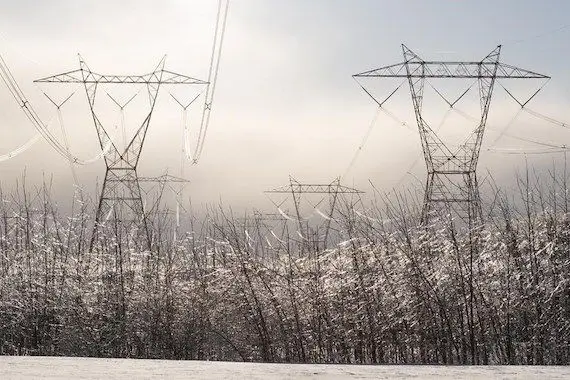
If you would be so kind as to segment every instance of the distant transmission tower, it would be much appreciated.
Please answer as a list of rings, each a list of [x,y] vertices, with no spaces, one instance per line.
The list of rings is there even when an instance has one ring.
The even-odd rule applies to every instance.
[[[474,62],[444,61],[425,61],[402,44],[404,62],[383,67],[354,75],[354,79],[363,78],[407,78],[428,173],[425,190],[424,204],[422,214],[422,222],[427,224],[433,211],[440,207],[449,212],[453,211],[471,225],[482,220],[482,212],[476,170],[494,86],[497,79],[550,79],[547,76],[502,63],[499,60],[501,45],[480,61]],[[422,116],[422,107],[425,83],[428,78],[475,79],[479,84],[480,118],[474,130],[460,147],[454,148],[442,141]],[[464,95],[468,90],[452,102],[444,99],[451,109]],[[385,101],[379,101],[363,86],[364,91],[373,98],[381,108]],[[443,98],[442,94],[435,88],[433,89]],[[537,91],[527,102],[535,96]],[[397,88],[388,97],[393,95]]]
[[[164,57],[151,73],[143,75],[103,75],[91,71],[83,59],[79,57],[80,69],[36,80],[40,83],[79,83],[84,85],[92,116],[98,136],[101,148],[105,153],[106,173],[96,215],[95,225],[91,243],[91,249],[97,237],[98,231],[105,222],[115,226],[120,226],[129,232],[136,228],[141,232],[142,237],[146,242],[146,246],[150,248],[150,233],[145,215],[137,171],[137,167],[161,85],[207,85],[207,82],[187,76],[169,71],[164,69],[165,61]],[[146,85],[149,99],[149,110],[140,126],[124,150],[119,150],[100,121],[95,108],[97,91],[103,84],[140,85]],[[122,110],[126,105],[119,106]]]
[[[329,239],[329,235],[334,214],[338,207],[341,200],[339,198],[346,194],[350,194],[361,195],[363,191],[345,186],[340,184],[340,179],[335,180],[329,184],[315,184],[301,183],[290,176],[289,183],[290,184],[265,191],[266,194],[290,194],[294,205],[295,213],[295,221],[298,223],[299,233],[304,234],[303,238],[307,241],[310,230],[308,222],[304,223],[305,219],[303,217],[301,209],[301,199],[304,194],[319,194],[323,196],[317,205],[312,205],[316,210],[321,202],[328,198],[329,204],[329,208],[328,215],[321,214],[326,220],[323,238],[318,240],[317,243],[323,243],[325,249]],[[275,204],[282,216],[288,217],[280,208],[287,199],[283,201]]]

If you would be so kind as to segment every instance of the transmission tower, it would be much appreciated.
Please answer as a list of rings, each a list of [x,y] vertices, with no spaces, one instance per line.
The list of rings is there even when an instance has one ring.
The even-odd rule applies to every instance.
[[[500,45],[480,61],[425,61],[402,44],[404,61],[399,63],[360,73],[353,76],[358,82],[358,78],[402,78],[408,82],[428,174],[425,188],[424,203],[422,213],[422,222],[427,223],[435,210],[442,209],[448,212],[453,212],[471,225],[482,220],[482,212],[476,170],[494,86],[497,79],[547,79],[551,77],[502,63],[499,59],[501,49]],[[474,129],[463,143],[456,147],[446,144],[434,131],[422,116],[422,106],[426,81],[431,78],[456,79],[473,79],[478,81],[480,105],[480,116]],[[464,96],[469,89],[454,100],[448,101],[436,88],[432,86],[451,108]],[[379,107],[398,90],[394,90],[385,100],[379,101],[363,86],[364,91],[373,98]],[[527,101],[536,95],[537,91]]]
[[[184,75],[172,72],[164,69],[165,56],[151,73],[143,75],[103,75],[92,71],[81,57],[79,57],[80,69],[36,80],[39,83],[76,83],[83,84],[101,148],[105,153],[106,172],[95,220],[95,225],[91,242],[91,249],[103,224],[108,223],[114,226],[120,226],[124,232],[131,233],[135,227],[144,239],[146,247],[150,248],[150,234],[144,209],[139,180],[137,173],[137,167],[158,95],[161,85],[207,85],[207,82]],[[147,90],[149,101],[148,113],[124,149],[119,149],[110,137],[105,127],[101,122],[96,111],[96,96],[100,87],[105,84],[126,85],[144,85]]]
[[[190,181],[184,178],[173,176],[168,174],[164,174],[156,177],[139,177],[139,183],[148,183],[158,185],[158,199],[162,198],[165,189],[169,189],[174,196],[176,203],[176,210],[177,226],[179,223],[179,216],[181,204],[181,193],[183,189],[186,184],[190,183]],[[147,195],[156,187],[151,185],[151,189],[146,190],[142,189]],[[153,206],[153,208],[158,207],[160,202],[156,202]],[[179,185],[179,188],[175,188],[175,184]]]
[[[290,194],[293,202],[296,215],[294,219],[297,222],[300,235],[306,234],[302,238],[307,242],[310,229],[308,222],[302,217],[301,206],[301,199],[304,194],[319,194],[323,196],[317,204],[312,206],[316,209],[327,197],[329,201],[329,210],[328,215],[322,215],[326,219],[324,236],[322,240],[318,239],[317,243],[322,243],[326,247],[328,241],[334,214],[338,206],[339,198],[346,194],[353,194],[358,195],[363,193],[363,191],[341,185],[339,178],[328,184],[313,184],[301,183],[290,176],[289,183],[290,184],[265,191],[266,194]],[[286,216],[280,208],[287,198],[280,203],[273,203],[282,215]]]

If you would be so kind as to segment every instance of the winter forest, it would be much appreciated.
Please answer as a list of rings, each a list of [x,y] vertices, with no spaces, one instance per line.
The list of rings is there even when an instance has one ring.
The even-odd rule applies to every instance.
[[[517,194],[493,187],[484,203],[485,222],[470,229],[443,214],[429,225],[418,224],[419,202],[413,193],[388,195],[375,191],[371,202],[340,197],[334,216],[328,221],[331,232],[328,242],[322,243],[322,226],[314,225],[301,234],[291,220],[264,221],[257,215],[236,215],[225,205],[210,206],[200,218],[196,212],[181,216],[184,233],[172,213],[154,206],[149,213],[152,248],[146,250],[135,232],[123,234],[124,229],[107,226],[90,251],[93,203],[77,191],[71,215],[63,215],[50,197],[49,184],[32,190],[23,182],[14,194],[2,194],[0,229],[0,354],[220,360],[308,363],[570,364],[570,235],[566,173],[554,169],[541,176],[530,169],[517,177]]]
[[[570,124],[559,120],[569,101],[567,59],[567,4],[537,6],[522,0],[481,6],[480,2],[382,2],[278,1],[237,2],[225,35],[230,0],[196,2],[94,2],[75,7],[61,0],[45,5],[14,2],[3,6],[0,21],[9,36],[0,38],[0,122],[4,127],[0,197],[0,355],[69,357],[57,364],[39,357],[37,363],[22,361],[24,369],[51,368],[69,378],[77,357],[188,360],[268,363],[442,365],[570,365],[570,203],[567,134]],[[275,205],[264,207],[260,192],[287,174],[291,185],[263,192]],[[162,363],[128,360],[128,365],[149,376]],[[424,46],[417,54],[404,44],[393,55],[388,46],[396,39]],[[319,180],[339,176],[329,185],[296,182],[291,175]],[[478,183],[476,171],[483,146],[487,175]],[[549,73],[543,74],[502,62],[502,40],[509,48],[506,61]],[[65,55],[81,47],[88,53],[73,61]],[[527,154],[550,155],[546,160],[527,161]],[[187,370],[198,376],[196,368],[211,364],[191,362]],[[553,76],[558,87],[540,92]],[[223,72],[214,109],[214,95],[219,72]],[[99,365],[112,372],[117,368],[104,359]],[[17,371],[7,359],[0,370]],[[365,131],[370,109],[378,112]],[[276,201],[270,197],[283,196],[295,206]],[[525,165],[509,158],[524,153]],[[482,144],[486,126],[494,136]],[[378,366],[365,369],[376,379]],[[308,377],[324,373],[303,369]],[[545,99],[533,109],[538,93]],[[183,189],[191,180],[191,194]],[[220,65],[225,36],[224,63]]]

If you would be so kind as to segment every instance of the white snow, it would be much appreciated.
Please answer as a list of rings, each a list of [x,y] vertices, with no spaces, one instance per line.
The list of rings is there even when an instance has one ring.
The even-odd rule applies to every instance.
[[[283,364],[182,361],[120,359],[79,358],[61,357],[13,357],[5,356],[0,358],[0,380],[21,379],[122,379],[126,380],[145,379],[201,379],[205,380],[220,379],[251,379],[255,380],[294,379],[402,379],[502,379],[570,379],[570,367],[538,366],[403,366],[333,365]]]

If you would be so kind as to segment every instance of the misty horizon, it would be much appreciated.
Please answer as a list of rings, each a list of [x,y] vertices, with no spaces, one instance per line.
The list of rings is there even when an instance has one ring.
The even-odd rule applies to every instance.
[[[371,1],[361,1],[349,8],[342,2],[307,4],[251,1],[231,5],[212,117],[202,159],[198,165],[182,164],[183,133],[181,108],[170,95],[186,103],[198,93],[197,89],[161,89],[140,161],[138,176],[149,177],[167,173],[189,179],[184,196],[195,204],[223,203],[238,208],[273,209],[262,191],[287,184],[289,176],[306,183],[328,183],[341,176],[344,184],[372,193],[371,183],[382,192],[421,190],[426,173],[408,88],[404,85],[385,107],[407,126],[403,126],[378,110],[375,104],[350,77],[357,72],[402,61],[400,44],[404,42],[424,59],[479,60],[499,43],[504,44],[500,61],[551,76],[551,80],[529,104],[530,108],[562,121],[569,96],[567,72],[556,58],[569,30],[554,20],[562,13],[546,7],[537,13],[530,3],[516,3],[523,15],[538,21],[529,25],[509,18],[509,4],[502,5],[498,12],[505,20],[492,20],[488,29],[475,36],[471,31],[478,18],[466,19],[461,26],[445,15],[474,10],[470,5],[437,5],[425,7],[431,18],[440,21],[442,28],[425,28],[425,19],[417,19],[418,32],[409,27],[387,35],[382,28],[396,30],[398,17],[386,18],[386,11],[409,18],[407,7],[381,6]],[[79,68],[77,51],[95,73],[140,74],[150,72],[166,52],[166,69],[204,80],[207,75],[216,5],[198,1],[187,4],[166,3],[161,7],[142,2],[131,18],[121,18],[119,10],[105,20],[103,29],[97,20],[110,4],[69,7],[64,0],[47,8],[26,2],[6,6],[4,28],[1,32],[2,54],[24,92],[55,136],[64,138],[56,109],[44,93],[58,103],[74,94],[62,108],[63,126],[69,137],[70,152],[84,159],[100,156],[101,150],[82,87],[33,83],[37,79]],[[528,139],[551,144],[565,141],[567,132],[523,112],[517,114],[519,106],[498,86],[494,92],[478,172],[481,179],[491,173],[500,186],[513,186],[516,172],[524,171],[527,166],[541,172],[564,163],[563,154],[530,154],[543,146],[511,139],[501,133],[505,131]],[[68,203],[75,186],[69,163],[41,139],[25,152],[4,162],[3,190],[11,189],[26,170],[26,182],[35,187],[46,177],[53,178],[53,193],[60,204]],[[123,103],[138,94],[123,112],[128,133],[132,134],[144,117],[144,97],[139,88],[120,88],[115,86],[98,95],[103,124],[114,134],[113,141],[120,141],[120,112],[109,96]],[[4,89],[0,94],[3,106],[2,153],[10,152],[36,135],[32,126]],[[75,165],[79,185],[96,200],[104,174],[104,163],[100,160],[85,166]],[[473,128],[455,112],[445,116],[446,107],[435,99],[433,124],[447,118],[441,129],[452,134],[459,128]],[[189,125],[192,132],[196,131],[202,104],[189,106]],[[489,147],[529,151],[529,155],[489,152]],[[522,98],[532,94],[540,84],[533,83],[519,88]],[[475,115],[478,106],[472,101],[457,108]],[[378,94],[392,91],[394,84],[377,82]],[[155,31],[144,26],[159,20],[163,26]],[[116,4],[119,9],[130,9],[131,3]],[[454,35],[446,34],[445,27],[454,27]],[[460,85],[449,93],[461,90]]]

